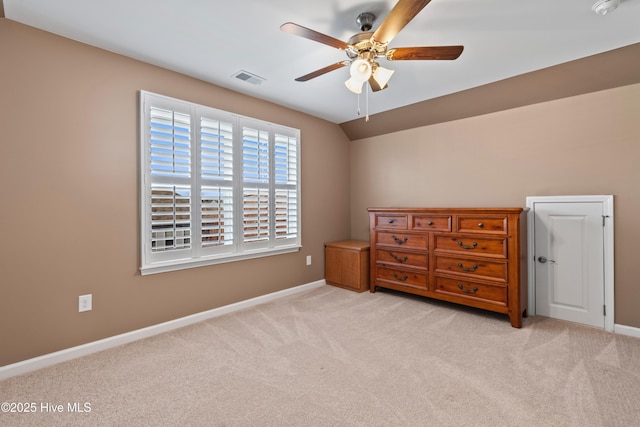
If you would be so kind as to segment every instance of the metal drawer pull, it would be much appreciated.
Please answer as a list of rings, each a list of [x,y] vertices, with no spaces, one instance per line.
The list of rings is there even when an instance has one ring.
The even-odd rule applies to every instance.
[[[475,294],[478,290],[478,288],[474,286],[472,290],[466,289],[465,290],[462,284],[458,284],[458,288],[464,293],[469,294]]]
[[[400,258],[396,255],[392,253],[390,255],[397,261],[400,263],[403,263],[407,261],[408,259],[407,255],[406,257],[405,255],[402,259]]]
[[[475,264],[471,267],[473,268],[465,268],[462,263],[458,263],[458,266],[461,270],[469,272],[474,272],[478,267],[479,266]]]
[[[397,274],[397,273],[394,272],[393,277],[394,275],[394,278],[400,281],[406,281],[408,279],[408,275],[405,274],[403,277],[399,277]]]
[[[464,249],[468,249],[471,250],[476,248],[478,244],[477,242],[473,242],[472,245],[473,246],[465,246],[462,241],[459,241],[457,242],[460,247]]]
[[[405,236],[404,239],[400,239],[394,235],[392,237],[398,244],[402,244],[408,241],[408,237]]]
[[[478,227],[480,228],[484,228],[484,224],[481,222],[482,223],[478,223]]]
[[[395,219],[388,219],[388,224],[391,224],[395,222]]]
[[[427,225],[431,226],[432,224],[433,226],[433,221],[428,221]]]

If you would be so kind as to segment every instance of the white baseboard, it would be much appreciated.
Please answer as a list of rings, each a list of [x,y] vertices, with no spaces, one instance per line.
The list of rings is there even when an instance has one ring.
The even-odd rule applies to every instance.
[[[326,284],[325,279],[314,282],[290,288],[214,309],[199,313],[118,335],[26,360],[12,364],[0,367],[0,380],[23,374],[97,352],[125,344],[186,326],[236,311],[316,288]]]
[[[614,332],[618,334],[631,336],[634,337],[640,338],[640,328],[622,325],[616,324],[614,326]]]

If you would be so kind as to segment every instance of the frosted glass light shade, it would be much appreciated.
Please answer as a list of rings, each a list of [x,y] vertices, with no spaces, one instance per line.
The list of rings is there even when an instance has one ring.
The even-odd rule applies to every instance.
[[[346,81],[345,82],[346,87],[351,91],[354,93],[359,94],[362,92],[362,87],[364,82],[362,81],[357,80],[352,77]]]
[[[381,88],[384,88],[387,84],[394,72],[394,70],[386,69],[382,67],[377,67],[374,73],[373,74],[373,78],[378,84]]]
[[[370,62],[366,60],[362,59],[358,59],[351,64],[350,68],[350,72],[351,78],[357,81],[364,82],[368,80],[372,73],[372,66]]]

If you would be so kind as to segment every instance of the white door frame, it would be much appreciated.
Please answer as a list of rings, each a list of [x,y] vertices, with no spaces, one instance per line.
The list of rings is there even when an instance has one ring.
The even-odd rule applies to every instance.
[[[599,202],[603,204],[604,225],[603,230],[604,236],[604,302],[606,307],[605,330],[614,332],[614,218],[613,195],[585,195],[583,196],[536,196],[526,197],[526,205],[529,209],[527,221],[528,255],[529,253],[528,272],[528,315],[535,315],[536,290],[535,263],[536,256],[535,251],[535,233],[534,226],[535,220],[534,215],[536,203],[560,203],[583,202]]]

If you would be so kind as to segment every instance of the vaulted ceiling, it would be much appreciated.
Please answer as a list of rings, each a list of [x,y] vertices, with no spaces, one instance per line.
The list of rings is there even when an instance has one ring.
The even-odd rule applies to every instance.
[[[359,0],[245,0],[241,1],[201,0],[2,0],[6,18],[204,80],[217,85],[285,106],[340,124],[351,139],[543,101],[640,81],[640,0],[623,0],[616,10],[604,16],[595,14],[590,8],[595,0],[541,0],[524,2],[520,0],[433,0],[388,43],[390,47],[465,45],[462,55],[455,61],[380,61],[381,66],[395,70],[387,89],[357,96],[344,86],[350,72],[346,66],[305,82],[294,81],[299,77],[331,64],[348,59],[343,50],[280,31],[281,23],[292,22],[344,41],[360,31],[355,19],[361,12],[370,12],[377,16],[373,26],[374,31],[396,4],[396,0],[363,1]],[[255,85],[234,77],[241,70],[265,80]],[[367,113],[372,117],[367,123],[364,118]]]

